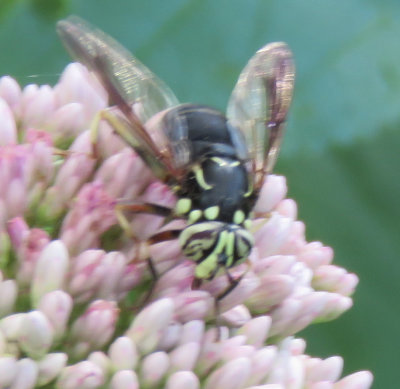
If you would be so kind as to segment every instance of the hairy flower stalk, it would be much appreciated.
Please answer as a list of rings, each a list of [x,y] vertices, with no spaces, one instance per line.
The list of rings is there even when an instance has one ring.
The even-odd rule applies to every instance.
[[[286,183],[283,177],[271,175],[265,181],[254,213],[271,217],[254,219],[252,228],[255,239],[250,268],[237,287],[219,302],[220,318],[216,322],[214,298],[228,286],[228,280],[224,274],[202,285],[200,289],[193,289],[194,264],[183,257],[177,241],[164,242],[149,247],[144,243],[146,238],[162,229],[183,226],[181,221],[172,221],[167,226],[159,216],[125,214],[128,223],[121,227],[117,211],[119,204],[143,200],[172,207],[176,200],[169,189],[154,178],[139,157],[118,138],[106,123],[101,122],[97,129],[92,126],[96,113],[107,106],[107,96],[99,84],[80,64],[70,64],[55,87],[31,85],[21,89],[15,80],[6,76],[0,80],[0,388],[68,388],[267,389],[299,388],[320,389],[365,389],[371,387],[372,375],[365,370],[340,379],[343,361],[337,356],[325,359],[314,358],[305,354],[305,341],[295,337],[296,333],[313,323],[334,319],[351,307],[357,277],[332,264],[333,251],[318,242],[306,242],[304,224],[296,220],[297,210],[295,201],[286,198]],[[150,253],[158,276],[154,288],[146,259]],[[241,276],[247,265],[232,269],[232,276]]]

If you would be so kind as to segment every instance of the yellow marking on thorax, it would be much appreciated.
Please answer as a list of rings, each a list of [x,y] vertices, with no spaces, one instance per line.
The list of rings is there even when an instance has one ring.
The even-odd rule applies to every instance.
[[[244,221],[245,217],[245,215],[243,211],[241,210],[236,210],[233,217],[233,222],[238,225],[239,225]]]
[[[250,219],[246,219],[243,224],[244,224],[244,226],[248,231],[251,228],[252,224],[252,220]]]
[[[206,219],[210,220],[214,220],[218,217],[219,211],[219,206],[211,206],[204,210],[204,215]]]
[[[249,177],[249,182],[247,192],[242,196],[246,198],[251,196],[253,194],[254,190],[253,180]]]
[[[182,198],[178,200],[175,207],[175,210],[178,215],[183,215],[189,212],[191,208],[192,204],[192,203],[191,199],[187,198]]]
[[[195,174],[195,177],[197,182],[200,186],[202,188],[205,190],[213,189],[212,188],[212,186],[207,183],[204,178],[203,169],[198,165],[194,165],[192,169]]]
[[[197,209],[198,210],[192,210],[189,214],[188,220],[189,224],[192,224],[196,222],[200,219],[202,215],[202,211]]]
[[[240,162],[238,161],[234,161],[229,163],[224,159],[219,157],[213,156],[215,157],[211,157],[211,160],[216,163],[220,166],[222,167],[224,166],[235,167],[240,165]]]

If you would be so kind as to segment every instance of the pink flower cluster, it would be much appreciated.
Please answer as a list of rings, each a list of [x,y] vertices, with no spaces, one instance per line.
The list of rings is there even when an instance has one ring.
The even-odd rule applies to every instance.
[[[261,389],[368,389],[372,382],[372,374],[365,370],[340,379],[343,361],[338,356],[325,359],[313,358],[305,354],[305,341],[293,336],[312,323],[334,319],[351,307],[357,276],[332,264],[333,251],[319,242],[306,242],[304,224],[297,220],[296,202],[286,198],[286,183],[283,177],[271,175],[266,178],[255,212],[256,216],[252,227],[256,243],[250,258],[250,269],[236,288],[220,301],[219,308],[222,317],[216,320],[215,297],[227,287],[227,278],[222,274],[195,291],[192,287],[194,264],[184,258],[176,241],[165,242],[148,247],[143,241],[161,229],[182,226],[183,221],[174,221],[165,226],[161,217],[149,215],[126,215],[130,229],[120,228],[115,207],[121,203],[140,199],[172,207],[176,200],[169,188],[154,179],[142,160],[118,138],[107,124],[100,123],[96,137],[91,127],[95,114],[107,106],[107,96],[97,81],[80,64],[70,64],[55,87],[31,85],[22,88],[8,75],[0,80],[0,388],[33,388],[48,385],[62,389],[76,388]],[[152,283],[146,260],[150,254],[159,277],[149,299],[143,302]],[[233,275],[241,275],[247,266],[241,265],[231,271]]]

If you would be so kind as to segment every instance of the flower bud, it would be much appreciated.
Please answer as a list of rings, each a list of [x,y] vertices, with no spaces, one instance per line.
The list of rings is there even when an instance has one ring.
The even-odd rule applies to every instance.
[[[116,339],[111,345],[109,349],[109,356],[115,370],[124,370],[135,369],[136,365],[138,361],[138,354],[135,343],[132,342],[130,338],[124,336]]]
[[[331,292],[335,292],[347,296],[352,294],[358,282],[358,278],[355,274],[347,273],[345,269],[332,265],[325,265],[317,268],[314,273],[313,283],[313,287],[318,290],[325,290]]]
[[[247,340],[246,343],[254,346],[257,348],[261,348],[267,338],[268,334],[271,324],[271,318],[267,316],[261,316],[253,319],[249,321],[245,324],[238,330],[237,334],[246,336]]]
[[[93,172],[96,161],[92,156],[93,146],[90,136],[90,132],[86,131],[78,136],[68,150],[69,155],[62,165],[58,172],[53,186],[47,191],[46,198],[44,203],[48,209],[43,210],[48,217],[56,217],[62,212],[66,210],[67,205],[82,187]],[[64,184],[68,181],[68,185]]]
[[[2,356],[4,357],[0,357],[0,387],[3,388],[8,388],[14,380],[17,374],[17,362],[16,358],[8,356]]]
[[[257,228],[260,223],[262,224],[254,234],[255,242],[260,257],[264,257],[276,254],[279,252],[279,248],[283,245],[290,235],[293,222],[293,219],[283,217],[277,214],[273,214],[271,218],[266,223],[261,220],[256,220],[254,223],[254,228]]]
[[[102,347],[109,341],[115,330],[115,326],[119,311],[115,302],[103,300],[94,300],[82,315],[76,319],[72,326],[71,336],[75,345],[74,347],[76,356],[81,356],[92,349],[97,349]]]
[[[256,351],[250,358],[251,364],[251,373],[247,382],[246,381],[246,385],[255,385],[263,382],[273,368],[275,360],[277,353],[277,346],[268,346]]]
[[[16,254],[18,261],[18,268],[17,275],[18,283],[23,286],[29,285],[33,277],[37,262],[41,253],[51,240],[48,233],[43,230],[36,228],[30,229],[24,219],[20,217],[16,217],[8,221],[7,226],[7,231],[10,237],[12,245]]]
[[[161,338],[162,332],[168,325],[172,318],[174,311],[174,304],[171,299],[161,299],[144,308],[136,317],[126,334],[138,347],[141,353],[145,355],[153,351]]]
[[[23,358],[16,362],[17,370],[16,377],[14,378],[13,383],[10,387],[10,389],[27,389],[34,388],[37,380],[38,374],[38,367],[36,363],[32,360],[28,358]]]
[[[71,296],[65,292],[60,290],[56,290],[45,294],[42,297],[38,305],[38,309],[43,313],[44,313],[50,322],[54,330],[54,335],[55,339],[59,339],[65,335],[66,328],[70,314],[72,309],[73,303]]]
[[[9,76],[4,76],[0,78],[0,97],[6,102],[13,112],[15,116],[18,116],[19,111],[20,107],[20,102],[22,93],[19,85],[16,80]]]
[[[220,312],[224,312],[242,303],[248,299],[256,289],[260,286],[260,282],[259,278],[249,271],[243,277],[237,285],[227,294],[219,301],[219,308]],[[233,278],[241,277],[243,273],[239,275],[232,275],[234,272],[230,272]],[[230,286],[228,283],[222,292],[223,293]]]
[[[69,263],[69,256],[65,246],[60,240],[56,240],[49,243],[42,252],[39,257],[35,268],[31,290],[31,297],[33,306],[37,307],[40,300],[44,294],[58,289],[62,289],[64,285]]]
[[[30,126],[40,127],[47,123],[48,119],[53,113],[56,107],[54,92],[50,86],[46,85],[40,86],[39,88],[35,85],[29,85],[24,88],[21,101],[21,114],[23,123],[25,127]]]
[[[55,110],[51,117],[49,121],[49,125],[52,129],[57,138],[55,139],[56,143],[66,139],[70,139],[76,136],[85,129],[87,122],[86,123],[85,107],[80,103],[76,102],[72,102],[61,106]]]
[[[7,103],[0,97],[0,116],[2,119],[0,123],[0,146],[12,145],[17,143],[17,133],[16,124],[11,109]]]
[[[44,356],[44,358],[37,362],[38,368],[38,376],[37,385],[42,386],[48,384],[56,378],[65,366],[68,358],[67,354],[63,353],[51,353]]]
[[[189,321],[203,319],[211,310],[213,306],[213,299],[208,292],[200,290],[194,290],[192,291],[182,292],[175,296],[173,300],[175,305],[175,312],[177,320],[184,323]]]
[[[162,333],[160,340],[157,346],[157,349],[166,351],[171,349],[175,347],[178,343],[182,345],[183,335],[182,330],[183,326],[179,323],[172,323],[166,327]]]
[[[195,342],[189,342],[177,347],[169,354],[171,369],[172,371],[176,371],[193,370],[197,361],[200,351],[200,344]]]
[[[164,352],[153,352],[145,357],[142,362],[141,367],[141,373],[142,381],[145,387],[152,387],[157,385],[163,378],[166,374],[170,366],[169,359],[168,355]]]
[[[335,357],[331,357],[324,360],[317,358],[311,358],[304,361],[306,378],[307,382],[329,381],[334,382],[339,379],[343,366],[343,359],[337,356]]]
[[[35,359],[43,357],[48,351],[52,344],[54,331],[50,323],[44,314],[38,311],[32,311],[25,314],[24,313],[18,333],[18,339],[22,350],[29,356]]]
[[[99,367],[101,369],[104,376],[109,376],[109,374],[113,371],[110,358],[103,352],[101,351],[95,351],[91,353],[90,353],[87,359],[88,361],[93,363]]]
[[[334,383],[325,381],[324,382],[320,382],[316,383],[310,385],[310,389],[333,389],[334,387]]]
[[[298,257],[298,260],[303,262],[309,267],[314,270],[323,265],[327,265],[332,262],[334,253],[331,247],[323,246],[321,242],[312,242],[306,244],[303,248],[301,252]]]
[[[271,174],[266,176],[266,177],[260,191],[259,196],[254,208],[254,212],[259,213],[266,213],[272,211],[283,198],[285,197],[287,190],[286,180],[285,177]]]
[[[61,239],[69,249],[71,251],[76,254],[99,245],[99,238],[104,232],[116,222],[115,209],[115,200],[106,193],[102,184],[98,182],[85,184],[77,195],[76,201],[63,221],[61,232]]]
[[[0,282],[0,317],[3,317],[13,312],[15,304],[17,298],[18,288],[16,282],[13,280],[7,280]]]
[[[327,301],[322,311],[321,311],[316,319],[318,321],[329,321],[334,319],[338,317],[346,311],[351,308],[353,303],[351,298],[346,296],[342,296],[338,294],[334,293],[327,293]]]
[[[91,389],[98,388],[103,385],[104,385],[105,381],[103,374],[100,368],[91,362],[87,361],[84,361],[67,367],[61,372],[60,376],[57,381],[56,388],[59,389],[73,389],[77,388],[82,389]]]
[[[130,199],[137,197],[149,183],[153,176],[142,160],[131,148],[124,148],[122,151],[109,157],[100,167],[96,174],[95,179],[103,183],[105,189],[109,195],[115,198]]]
[[[181,371],[173,374],[169,377],[166,384],[165,389],[200,389],[200,383],[198,378],[193,372],[189,371]]]
[[[305,235],[305,224],[300,221],[293,221],[289,234],[286,240],[279,250],[281,254],[292,255],[296,255],[301,252],[303,248],[306,244]]]
[[[221,314],[221,317],[224,323],[225,323],[230,327],[238,327],[243,325],[251,319],[251,315],[247,307],[241,304],[242,305],[237,305],[231,309]]]
[[[249,359],[241,357],[233,360],[227,363],[220,368],[214,371],[209,377],[206,382],[205,389],[238,389],[242,388],[244,384],[248,379],[251,371],[251,367]]]
[[[110,382],[110,389],[139,389],[139,384],[138,379],[136,375],[136,373],[131,370],[120,370],[115,373],[112,378]]]
[[[292,293],[295,286],[293,277],[286,275],[264,275],[260,277],[260,285],[252,294],[246,302],[252,312],[261,313],[268,312],[271,308],[276,306],[281,303]]]
[[[7,316],[0,320],[0,329],[7,340],[8,341],[14,342],[18,340],[20,330],[22,322],[24,319],[26,314],[22,313],[17,313],[19,314],[15,314]]]
[[[333,389],[368,389],[372,385],[373,377],[370,371],[361,371],[360,372],[354,373],[350,375],[345,377],[333,385]]]
[[[67,104],[73,102],[77,102],[81,103],[85,110],[85,125],[88,126],[96,113],[106,107],[107,98],[104,90],[96,79],[90,75],[87,69],[83,65],[76,63],[72,63],[67,66],[62,74],[59,82],[54,89],[56,98],[60,105]]]
[[[296,202],[292,199],[286,199],[288,198],[281,200],[277,206],[276,207],[275,211],[281,215],[282,216],[287,217],[292,219],[296,219],[297,217],[297,206]]]

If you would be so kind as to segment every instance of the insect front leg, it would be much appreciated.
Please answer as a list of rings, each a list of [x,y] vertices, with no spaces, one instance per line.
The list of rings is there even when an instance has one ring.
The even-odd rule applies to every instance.
[[[250,263],[249,259],[246,260],[247,268],[239,277],[235,278],[231,275],[227,268],[224,268],[229,284],[227,288],[221,293],[216,297],[216,301],[220,301],[230,293],[236,288],[247,273],[249,271],[250,267]]]
[[[138,119],[132,111],[130,116],[130,120],[123,115],[117,107],[109,107],[97,113],[91,124],[90,129],[94,155],[98,154],[99,127],[101,121],[105,121],[119,137],[139,155],[143,161],[150,169],[156,178],[165,183],[175,183],[176,179],[179,175],[174,169],[170,160],[171,156],[167,155],[160,151],[152,139]]]
[[[169,240],[173,240],[179,237],[181,230],[175,229],[177,230],[169,230],[163,231],[153,235],[147,239],[147,244],[151,245],[154,244],[165,242]],[[152,281],[151,285],[148,289],[145,296],[142,301],[140,305],[142,306],[146,304],[150,299],[153,293],[156,283],[158,279],[158,274],[156,268],[150,255],[146,259],[149,270],[152,277]]]
[[[116,209],[117,218],[120,226],[128,237],[137,243],[137,249],[135,259],[136,260],[140,257],[147,262],[147,266],[152,280],[151,284],[146,291],[144,296],[136,308],[140,308],[148,302],[153,293],[157,281],[159,277],[157,270],[148,248],[151,245],[164,242],[178,238],[181,231],[180,229],[166,230],[155,234],[145,239],[138,238],[132,229],[129,218],[126,216],[129,214],[149,214],[163,217],[167,220],[175,217],[174,209],[155,204],[143,202],[137,202],[133,203],[121,203],[117,204]],[[141,244],[145,244],[145,249],[141,251]]]

